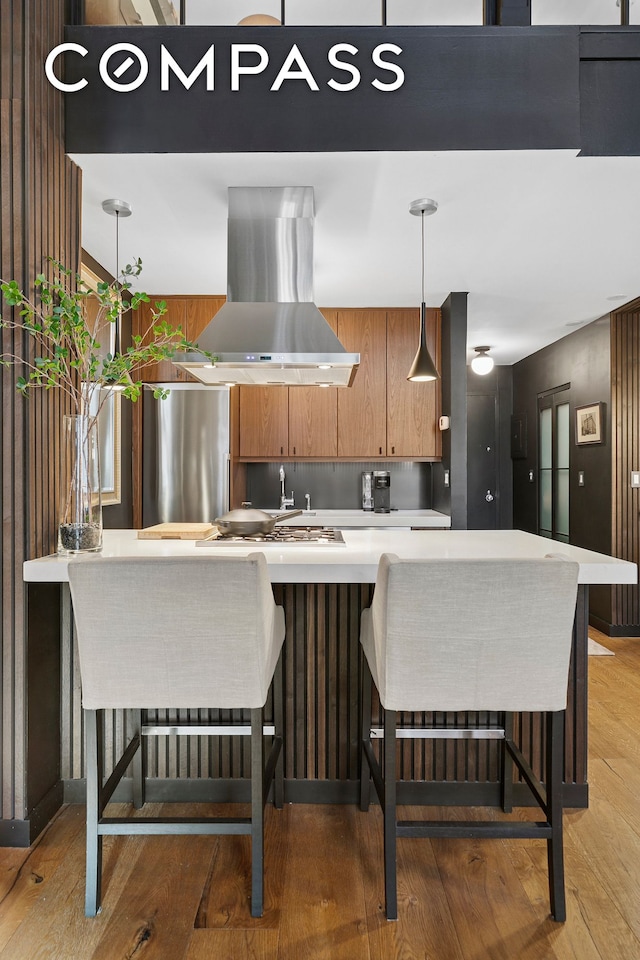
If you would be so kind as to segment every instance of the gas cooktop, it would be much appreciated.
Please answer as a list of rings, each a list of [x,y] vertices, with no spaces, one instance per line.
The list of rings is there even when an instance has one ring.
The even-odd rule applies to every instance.
[[[280,527],[267,534],[215,536],[208,539],[196,541],[196,546],[205,547],[255,545],[261,548],[265,546],[299,546],[303,545],[320,546],[336,546],[345,545],[341,530],[332,528],[302,527]]]

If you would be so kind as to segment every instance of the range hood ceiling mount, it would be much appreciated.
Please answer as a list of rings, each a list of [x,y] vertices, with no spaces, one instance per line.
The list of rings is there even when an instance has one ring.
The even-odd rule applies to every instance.
[[[313,232],[314,198],[312,187],[230,187],[229,191],[227,301],[198,338],[198,344],[206,353],[178,353],[172,361],[204,384],[213,385],[229,384],[350,386],[359,364],[359,354],[348,353],[313,302]]]

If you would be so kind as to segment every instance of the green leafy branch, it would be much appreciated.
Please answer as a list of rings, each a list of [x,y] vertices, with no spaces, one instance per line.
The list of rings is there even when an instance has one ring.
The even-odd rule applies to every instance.
[[[13,319],[0,319],[0,328],[25,331],[30,337],[31,350],[22,353],[0,353],[0,365],[23,364],[25,373],[17,378],[16,387],[26,398],[34,388],[59,388],[69,397],[75,413],[97,418],[109,395],[107,388],[118,388],[133,403],[139,399],[144,385],[140,377],[142,369],[173,357],[176,352],[203,351],[185,338],[181,326],[174,327],[165,317],[168,308],[163,300],[150,307],[151,321],[146,330],[133,336],[130,345],[113,353],[101,349],[100,337],[110,336],[111,325],[117,325],[128,311],[137,311],[142,303],[150,304],[150,297],[144,292],[131,292],[133,281],[141,274],[142,262],[138,259],[124,267],[119,278],[111,283],[99,282],[94,291],[80,277],[55,260],[50,261],[54,269],[53,280],[40,273],[34,283],[36,303],[26,296],[16,281],[0,282],[0,288],[6,304],[14,309]],[[168,391],[157,387],[153,394],[159,398],[165,397]],[[89,306],[94,300],[97,308],[91,320]]]

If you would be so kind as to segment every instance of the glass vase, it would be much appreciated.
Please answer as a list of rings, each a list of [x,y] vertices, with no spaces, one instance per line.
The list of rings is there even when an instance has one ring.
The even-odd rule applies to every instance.
[[[58,535],[58,554],[73,555],[102,550],[102,515],[99,461],[98,428],[95,418],[80,415],[64,416],[61,445],[60,505]]]

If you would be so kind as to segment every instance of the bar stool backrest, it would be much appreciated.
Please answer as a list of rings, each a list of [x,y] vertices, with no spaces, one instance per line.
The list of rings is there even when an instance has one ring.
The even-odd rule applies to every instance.
[[[256,553],[243,557],[86,558],[69,562],[69,578],[79,649],[84,709],[181,707],[254,708],[264,705],[281,645],[281,637],[273,638],[280,626],[264,554]]]
[[[380,560],[369,625],[363,629],[373,631],[378,675],[375,679],[385,709],[415,711],[489,710],[554,711],[566,708],[568,673],[577,592],[578,564],[560,559],[403,560],[385,553]]]

